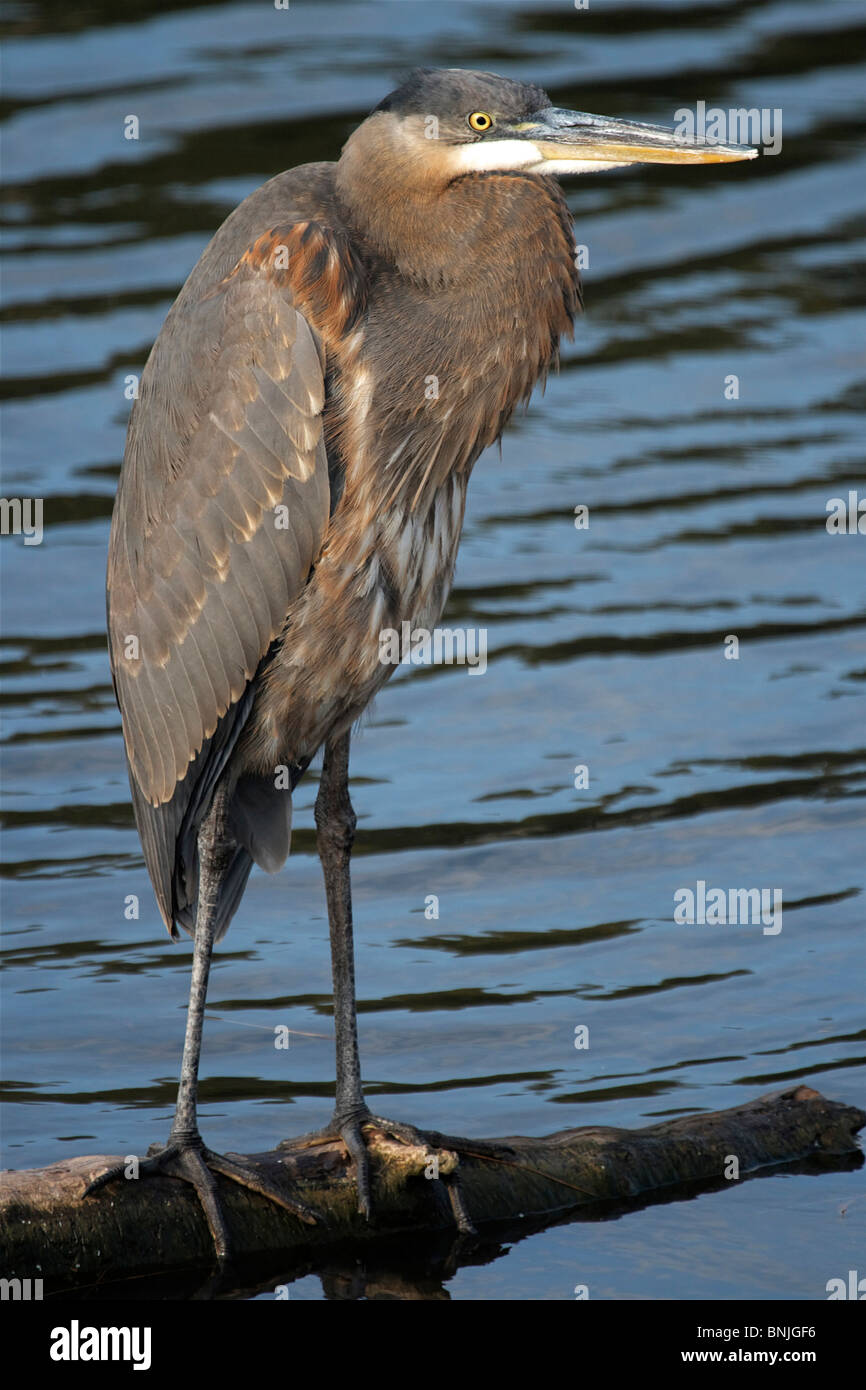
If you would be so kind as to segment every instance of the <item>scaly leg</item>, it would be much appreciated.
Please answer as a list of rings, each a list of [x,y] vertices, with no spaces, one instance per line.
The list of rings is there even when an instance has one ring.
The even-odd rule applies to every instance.
[[[350,735],[348,731],[326,745],[322,773],[315,808],[317,846],[324,873],[331,943],[336,1047],[336,1101],[333,1119],[325,1132],[340,1134],[354,1163],[358,1192],[358,1210],[371,1220],[372,1208],[369,1160],[363,1133],[364,1125],[373,1122],[412,1145],[428,1146],[427,1140],[415,1127],[374,1116],[365,1102],[361,1079],[357,1030],[350,864],[356,821],[350,798],[348,775]],[[474,1231],[466,1210],[456,1173],[445,1184],[454,1216],[461,1231]]]
[[[236,847],[228,829],[228,803],[224,788],[219,788],[198,836],[199,884],[189,1005],[176,1111],[166,1147],[152,1146],[148,1157],[139,1164],[139,1178],[160,1173],[178,1178],[194,1186],[208,1223],[219,1262],[224,1263],[230,1256],[230,1239],[214,1173],[220,1174],[281,1205],[307,1224],[314,1224],[315,1216],[305,1205],[289,1197],[240,1158],[217,1154],[205,1147],[197,1125],[197,1093],[203,1022],[217,911],[223,881]],[[85,1197],[125,1173],[125,1165],[120,1164],[95,1177],[84,1193]]]

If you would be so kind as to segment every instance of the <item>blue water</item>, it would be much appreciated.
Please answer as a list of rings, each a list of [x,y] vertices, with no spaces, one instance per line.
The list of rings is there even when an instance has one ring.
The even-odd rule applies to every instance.
[[[212,231],[238,200],[281,167],[336,155],[349,129],[414,64],[486,67],[546,84],[556,104],[670,123],[682,105],[782,108],[782,153],[732,168],[638,169],[569,181],[578,241],[589,246],[585,312],[558,375],[475,470],[455,587],[443,624],[488,629],[489,669],[402,670],[383,692],[353,745],[353,795],[359,819],[354,875],[361,1038],[367,1091],[384,1113],[463,1135],[542,1134],[578,1124],[644,1125],[666,1116],[730,1106],[801,1081],[854,1105],[866,1098],[863,1011],[866,749],[866,535],[828,535],[827,499],[866,488],[863,441],[864,332],[863,12],[856,3],[592,3],[362,3],[173,7],[142,2],[130,8],[19,3],[6,23],[3,496],[44,497],[44,543],[2,538],[4,1165],[23,1169],[79,1153],[137,1153],[167,1133],[176,1085],[191,951],[168,942],[153,901],[133,824],[104,640],[104,568],[110,513],[128,413],[124,377],[139,370],[176,292]],[[445,1281],[456,1299],[569,1299],[580,1282],[597,1298],[824,1298],[826,1281],[862,1264],[866,1222],[862,1172],[780,1173],[693,1198],[535,1234]],[[252,1152],[326,1121],[333,1085],[327,921],[313,834],[314,775],[297,793],[293,858],[277,879],[256,872],[213,971],[203,1064],[202,1129],[213,1147]],[[675,925],[674,893],[697,884],[783,890],[783,927]],[[323,1280],[314,1272],[292,1284],[291,1297],[322,1298]],[[278,1023],[293,1029],[289,1052],[272,1047]],[[140,140],[122,138],[127,114],[139,116]],[[589,1051],[574,1050],[576,1025],[590,1027]],[[574,529],[577,505],[589,506],[589,530]],[[140,897],[139,920],[123,916],[129,894]],[[589,787],[574,789],[576,765],[588,767]],[[739,377],[739,400],[723,394],[729,374]],[[727,636],[739,637],[739,659],[725,659]]]

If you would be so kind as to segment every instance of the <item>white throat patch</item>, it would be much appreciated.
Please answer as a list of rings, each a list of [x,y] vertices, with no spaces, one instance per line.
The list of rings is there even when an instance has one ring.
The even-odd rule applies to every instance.
[[[527,172],[554,176],[574,174],[594,173],[617,168],[627,167],[630,161],[567,160],[549,159],[544,159],[537,164],[529,166]]]
[[[615,161],[552,159],[544,158],[536,144],[530,141],[515,139],[503,139],[476,143],[458,147],[452,151],[451,160],[458,173],[522,170],[530,173],[554,176],[572,174],[593,173],[626,166],[630,161]]]
[[[529,168],[542,162],[541,152],[533,142],[516,139],[503,139],[475,143],[456,147],[451,154],[451,159],[458,172],[490,172]]]

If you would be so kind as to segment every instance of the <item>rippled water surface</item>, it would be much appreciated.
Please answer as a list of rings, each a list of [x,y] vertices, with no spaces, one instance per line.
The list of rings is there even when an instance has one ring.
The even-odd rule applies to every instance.
[[[863,453],[863,9],[856,3],[602,3],[424,3],[161,5],[19,3],[8,11],[4,116],[6,201],[4,496],[44,497],[44,543],[3,537],[4,1000],[5,1164],[21,1168],[84,1152],[140,1152],[169,1128],[184,1019],[190,948],[169,943],[156,912],[134,828],[104,641],[103,563],[128,410],[124,392],[201,248],[233,204],[280,168],[336,155],[351,126],[414,64],[486,67],[546,84],[556,104],[668,123],[687,104],[783,109],[782,154],[729,168],[639,169],[569,181],[578,240],[589,248],[585,313],[558,375],[476,469],[447,625],[487,628],[490,653],[484,676],[454,667],[399,672],[354,740],[353,793],[360,821],[354,873],[362,1045],[368,1093],[386,1113],[465,1135],[539,1133],[586,1123],[640,1126],[663,1117],[733,1105],[802,1079],[838,1099],[863,1103],[866,535],[828,535],[826,501],[866,487]],[[787,1173],[603,1222],[566,1225],[518,1243],[492,1263],[460,1270],[445,1286],[453,1299],[568,1299],[581,1281],[595,1298],[818,1298],[866,1249],[862,1172]],[[325,1122],[333,1086],[327,923],[312,830],[313,775],[297,793],[294,855],[278,879],[256,872],[213,972],[203,1065],[202,1126],[212,1146],[250,1152]],[[673,894],[700,879],[715,887],[781,888],[783,927],[676,925]],[[313,1272],[293,1285],[292,1297],[323,1297]],[[294,1029],[288,1054],[272,1047],[275,1022]],[[139,116],[140,140],[122,138],[127,114]],[[574,1049],[576,1025],[590,1027],[589,1051]],[[140,919],[124,918],[127,895],[140,895]],[[589,506],[589,530],[573,526],[578,505]]]

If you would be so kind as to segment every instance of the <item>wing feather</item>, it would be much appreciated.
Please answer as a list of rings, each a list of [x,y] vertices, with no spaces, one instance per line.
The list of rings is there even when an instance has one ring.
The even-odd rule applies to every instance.
[[[249,259],[180,315],[170,315],[145,370],[131,421],[112,534],[108,583],[111,656],[131,770],[147,802],[156,806],[170,799],[194,757],[232,703],[237,701],[284,622],[287,608],[307,580],[327,525],[329,496],[321,414],[324,401],[322,354],[309,323],[293,302],[290,285],[278,284]],[[278,530],[278,507],[286,507],[289,525]]]
[[[288,609],[309,578],[328,526],[331,498],[323,429],[326,357],[357,325],[366,299],[366,273],[345,233],[312,221],[261,222],[276,197],[280,178],[253,196],[225,222],[191,274],[163,327],[142,375],[139,398],[133,407],[112,526],[108,572],[109,645],[113,676],[122,718],[134,808],[145,857],[162,915],[174,936],[177,923],[192,931],[198,882],[197,833],[253,705],[259,674],[284,626]],[[270,778],[241,777],[231,811],[238,845],[217,911],[217,934],[223,934],[239,901],[253,860],[274,869],[288,851],[289,793],[275,794]]]

